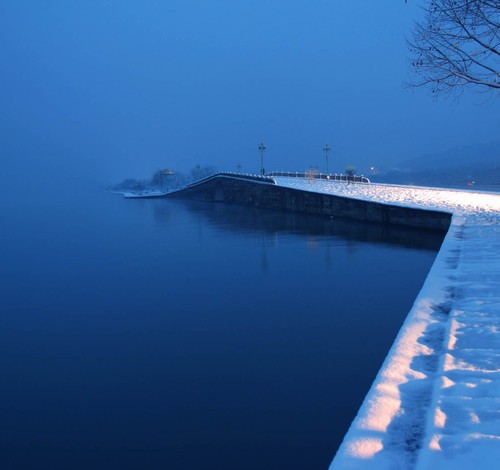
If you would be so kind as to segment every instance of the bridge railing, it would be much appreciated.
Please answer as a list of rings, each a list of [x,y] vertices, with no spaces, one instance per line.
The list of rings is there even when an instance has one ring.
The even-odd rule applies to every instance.
[[[218,172],[204,178],[197,180],[191,182],[184,187],[191,187],[191,186],[200,184],[210,180],[216,177],[228,177],[242,179],[252,181],[263,182],[272,184],[276,184],[270,175],[259,175],[242,173],[228,172]]]
[[[370,183],[369,179],[363,175],[359,176],[354,175],[354,176],[342,174],[333,174],[311,173],[307,172],[303,173],[295,172],[272,172],[266,174],[266,176],[275,177],[290,177],[303,178],[318,179],[334,181],[358,182],[363,183]]]
[[[363,183],[370,183],[370,180],[366,177],[362,176],[353,176],[342,174],[333,174],[311,173],[306,172],[302,173],[296,172],[271,172],[264,175],[230,172],[218,172],[200,179],[193,181],[178,189],[179,190],[201,184],[214,178],[219,177],[228,177],[242,179],[250,181],[261,182],[273,184],[276,184],[272,177],[288,177],[305,178],[326,180],[333,181],[356,182]]]

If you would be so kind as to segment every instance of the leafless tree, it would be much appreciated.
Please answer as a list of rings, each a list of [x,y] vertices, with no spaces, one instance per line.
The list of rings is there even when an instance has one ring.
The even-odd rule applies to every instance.
[[[431,0],[424,9],[425,13],[423,20],[414,26],[413,39],[408,42],[412,57],[411,64],[415,74],[415,80],[409,87],[430,86],[433,93],[445,95],[461,90],[466,86],[481,91],[500,92],[500,0]]]

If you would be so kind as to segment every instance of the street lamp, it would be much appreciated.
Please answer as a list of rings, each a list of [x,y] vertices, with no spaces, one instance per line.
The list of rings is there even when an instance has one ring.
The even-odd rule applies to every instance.
[[[329,164],[328,155],[331,150],[331,147],[326,143],[323,149],[324,153],[325,153],[326,163],[326,173],[329,174]]]
[[[261,158],[261,168],[260,172],[262,176],[263,176],[265,172],[264,169],[263,159],[266,148],[264,143],[262,142],[261,142],[258,148]]]

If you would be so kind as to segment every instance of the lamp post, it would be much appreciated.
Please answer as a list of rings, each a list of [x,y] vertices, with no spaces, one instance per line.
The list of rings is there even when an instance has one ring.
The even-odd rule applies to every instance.
[[[329,174],[329,164],[328,155],[331,150],[331,147],[326,143],[323,149],[324,153],[325,153],[326,163],[326,173]]]
[[[261,142],[258,148],[260,154],[261,160],[261,168],[260,172],[262,176],[263,176],[265,172],[264,168],[263,159],[266,148],[264,143],[262,142]]]

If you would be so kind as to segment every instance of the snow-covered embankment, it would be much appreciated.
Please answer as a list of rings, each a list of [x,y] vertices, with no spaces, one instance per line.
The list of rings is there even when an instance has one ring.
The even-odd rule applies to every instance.
[[[452,223],[427,279],[331,465],[332,470],[355,469],[448,469],[492,468],[500,457],[500,194],[388,185],[353,184],[292,178],[276,178],[279,185],[310,191],[327,193],[366,200],[449,212],[453,213]]]

